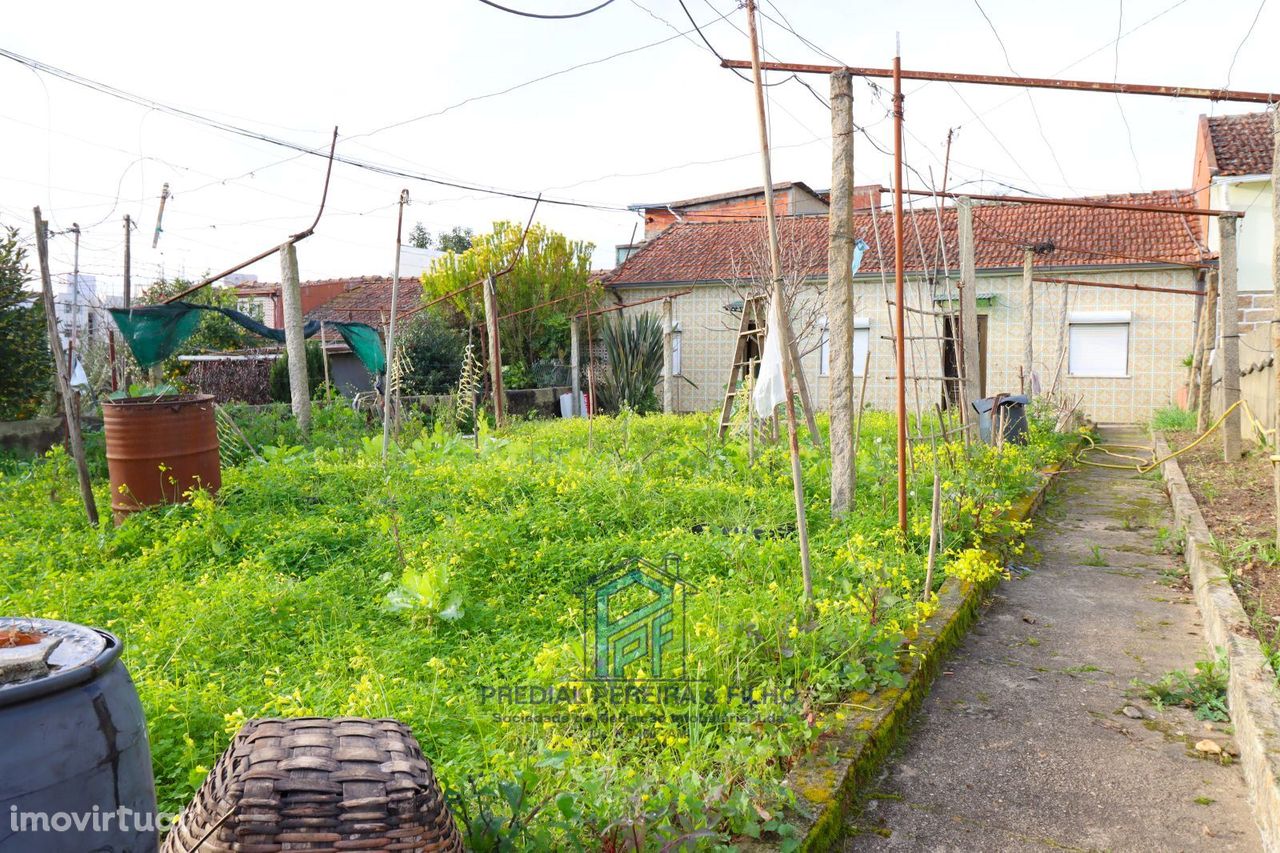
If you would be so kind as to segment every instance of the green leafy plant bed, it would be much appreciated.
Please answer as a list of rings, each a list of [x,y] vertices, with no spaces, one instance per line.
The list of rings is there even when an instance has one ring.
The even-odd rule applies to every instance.
[[[798,843],[784,816],[796,797],[785,782],[796,757],[846,720],[842,702],[858,691],[874,698],[904,685],[899,651],[937,608],[937,595],[922,596],[934,451],[914,448],[909,533],[897,533],[892,418],[872,412],[863,420],[856,510],[840,522],[829,521],[829,460],[811,446],[803,449],[816,600],[803,602],[786,444],[760,448],[753,466],[744,442],[719,443],[712,416],[600,418],[591,428],[582,420],[527,423],[473,441],[410,423],[384,469],[375,430],[333,443],[318,426],[312,447],[273,441],[264,422],[244,425],[259,453],[225,469],[221,494],[136,514],[115,530],[84,526],[69,460],[60,452],[0,477],[0,613],[58,618],[102,626],[120,635],[148,717],[162,810],[180,809],[247,717],[346,714],[396,718],[410,724],[452,795],[456,814],[474,849],[657,849],[681,839],[691,847],[722,850],[738,839],[763,837],[786,849]],[[1039,469],[1065,455],[1068,440],[1033,420],[1029,447],[941,446],[944,535],[935,589],[947,578],[984,583],[1003,571],[993,543],[1016,541],[1026,526],[1007,514],[1039,481]],[[598,683],[588,647],[600,575],[631,557],[659,576],[678,575],[680,615],[662,630],[678,631],[682,664],[661,682]]]

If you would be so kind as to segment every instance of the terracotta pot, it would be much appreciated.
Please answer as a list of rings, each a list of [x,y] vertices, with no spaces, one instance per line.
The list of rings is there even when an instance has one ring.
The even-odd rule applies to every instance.
[[[158,398],[132,398],[108,401],[102,405],[113,511],[117,524],[128,514],[152,505],[184,501],[186,491],[198,486],[216,494],[221,484],[219,446],[212,395],[172,395]]]

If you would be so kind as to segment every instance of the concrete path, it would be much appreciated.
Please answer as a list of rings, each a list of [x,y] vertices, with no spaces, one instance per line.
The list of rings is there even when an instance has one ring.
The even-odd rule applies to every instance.
[[[1158,711],[1137,697],[1132,680],[1152,681],[1171,669],[1190,669],[1209,654],[1201,634],[1198,610],[1182,582],[1183,564],[1168,544],[1172,518],[1158,478],[1084,466],[1063,476],[1046,506],[1030,543],[1041,555],[1026,575],[1000,584],[991,603],[940,675],[899,752],[889,760],[862,813],[847,826],[844,850],[993,851],[1093,850],[1252,851],[1261,849],[1240,769],[1198,757],[1190,745],[1208,736],[1229,746],[1229,727],[1219,723],[1212,731],[1181,708]],[[1112,430],[1107,440],[1145,443],[1145,436]],[[1142,710],[1144,719],[1131,719],[1121,712],[1127,704]]]

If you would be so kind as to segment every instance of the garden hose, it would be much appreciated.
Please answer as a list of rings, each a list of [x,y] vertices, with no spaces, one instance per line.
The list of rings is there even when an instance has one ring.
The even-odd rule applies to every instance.
[[[1101,444],[1095,441],[1087,434],[1083,435],[1090,445],[1076,454],[1075,461],[1081,464],[1120,470],[1135,470],[1140,474],[1148,473],[1168,461],[1196,447],[1221,426],[1231,412],[1240,407],[1245,411],[1252,425],[1261,435],[1265,436],[1266,431],[1250,409],[1245,399],[1241,398],[1226,409],[1206,430],[1185,446],[1162,457],[1149,459],[1116,452],[1107,448],[1130,449],[1150,451],[1154,458],[1154,447],[1120,444]],[[1116,458],[1133,460],[1137,464],[1129,465],[1093,461],[1083,458],[1085,453],[1094,450]],[[1271,456],[1273,462],[1280,461],[1280,457]]]

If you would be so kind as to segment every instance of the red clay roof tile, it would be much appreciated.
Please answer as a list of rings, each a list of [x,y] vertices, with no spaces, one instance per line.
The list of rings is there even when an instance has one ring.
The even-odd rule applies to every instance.
[[[1020,268],[1025,245],[1052,242],[1056,248],[1039,262],[1047,266],[1086,266],[1165,262],[1197,265],[1208,259],[1198,217],[1128,211],[1027,204],[974,204],[977,263],[979,270]],[[765,223],[761,221],[683,222],[672,225],[644,245],[608,277],[609,286],[667,282],[706,282],[744,278],[765,239]],[[942,270],[944,255],[939,252],[939,219],[947,265],[954,271],[958,263],[956,209],[950,205],[938,211],[928,202],[917,202],[907,218],[904,260],[908,271]],[[822,278],[827,274],[828,218],[820,216],[783,217],[779,224],[787,273]],[[854,214],[854,235],[869,244],[860,270],[861,274],[893,271],[893,220],[888,212]],[[1161,192],[1093,197],[1099,201],[1146,203],[1195,207],[1190,191]]]
[[[1272,171],[1273,149],[1273,139],[1270,114],[1266,112],[1207,117],[1207,122],[1217,167],[1214,175],[1225,176],[1268,174]]]

